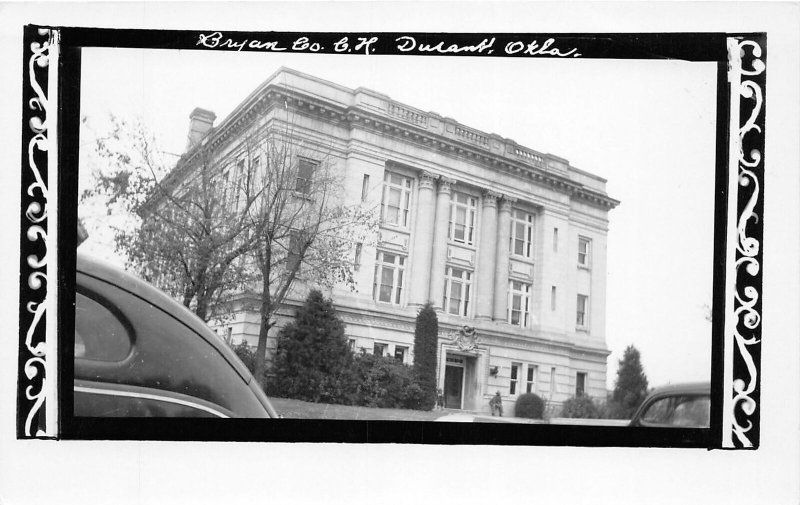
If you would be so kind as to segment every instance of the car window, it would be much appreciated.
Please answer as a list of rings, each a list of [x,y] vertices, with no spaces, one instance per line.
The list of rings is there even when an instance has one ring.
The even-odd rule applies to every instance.
[[[650,405],[641,417],[643,423],[648,424],[667,426],[689,427],[704,428],[709,426],[710,412],[710,398],[706,396],[685,396],[669,396],[657,400]]]
[[[708,427],[710,419],[710,397],[688,397],[676,406],[671,422],[672,425],[690,427]]]
[[[130,333],[117,316],[101,303],[81,293],[76,293],[75,334],[75,343],[74,350],[76,358],[104,361],[120,361],[125,359],[131,351],[132,341]]]
[[[667,422],[671,408],[670,406],[673,401],[673,397],[665,397],[667,398],[662,398],[652,403],[642,416],[642,420],[648,423],[660,424],[664,424]]]

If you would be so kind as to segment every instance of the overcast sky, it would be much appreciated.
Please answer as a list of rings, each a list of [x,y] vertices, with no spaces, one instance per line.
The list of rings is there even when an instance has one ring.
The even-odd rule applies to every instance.
[[[85,49],[82,56],[82,114],[98,120],[111,112],[126,117],[141,116],[159,138],[165,151],[180,154],[185,147],[189,113],[197,106],[214,111],[220,122],[252,91],[282,65],[352,88],[368,87],[414,107],[447,116],[476,129],[510,138],[522,145],[568,159],[573,166],[608,179],[608,194],[623,203],[609,213],[607,317],[606,335],[609,348],[608,386],[613,388],[618,358],[629,343],[641,350],[644,367],[652,386],[689,380],[707,380],[710,375],[711,324],[705,318],[712,301],[712,273],[716,64],[661,61],[515,59],[497,58],[281,54],[184,51]],[[86,146],[92,133],[82,130],[81,145]]]

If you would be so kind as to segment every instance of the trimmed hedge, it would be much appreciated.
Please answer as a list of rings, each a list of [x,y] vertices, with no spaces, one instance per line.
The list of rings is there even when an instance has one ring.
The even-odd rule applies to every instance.
[[[392,358],[363,353],[355,357],[350,378],[350,391],[348,397],[348,403],[361,406],[385,408],[401,408],[423,410],[431,410],[430,395],[426,393],[420,385],[418,376],[414,369]]]
[[[545,405],[544,400],[534,393],[526,393],[519,396],[516,402],[515,409],[515,417],[534,419],[542,419],[543,417]]]
[[[569,399],[562,405],[561,417],[569,418],[600,419],[600,413],[598,408],[590,397],[585,395],[579,395]]]

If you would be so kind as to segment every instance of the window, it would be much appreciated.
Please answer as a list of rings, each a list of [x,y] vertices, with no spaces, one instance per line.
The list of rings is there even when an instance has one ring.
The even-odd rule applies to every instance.
[[[556,286],[551,286],[551,311],[555,311],[557,306],[556,304],[557,294],[557,290]]]
[[[221,206],[224,210],[227,208],[229,195],[230,173],[230,169],[226,169],[223,174],[221,183],[222,187],[222,193]]]
[[[410,201],[412,185],[412,181],[410,178],[389,172],[385,172],[384,181],[381,211],[381,221],[386,224],[408,227]]]
[[[363,177],[362,185],[361,202],[365,202],[367,198],[369,189],[369,181],[370,177],[368,174],[364,174]]]
[[[580,327],[584,328],[588,326],[588,305],[589,301],[587,295],[577,294],[577,302],[576,325]]]
[[[359,242],[360,243],[356,243],[355,249],[354,260],[354,269],[355,271],[359,271],[361,263],[361,257],[363,244]]]
[[[403,362],[405,361],[405,356],[407,355],[408,351],[408,347],[404,346],[395,346],[394,358],[398,361]]]
[[[526,393],[536,393],[536,382],[538,374],[538,365],[528,365],[527,370]]]
[[[530,259],[532,258],[533,221],[534,219],[533,215],[519,210],[514,210],[512,214],[511,224],[510,245],[510,252],[515,255]]]
[[[469,307],[470,291],[472,273],[466,270],[447,266],[446,270],[445,289],[443,306],[448,313],[463,316],[468,316]]]
[[[310,195],[312,187],[312,182],[313,176],[317,163],[304,158],[299,158],[295,191],[303,195]]]
[[[477,203],[477,199],[473,197],[459,193],[451,192],[450,216],[448,238],[456,242],[472,245],[474,244],[474,226]]]
[[[376,301],[389,303],[399,305],[401,300],[401,296],[403,284],[403,276],[405,265],[405,257],[395,254],[379,251],[376,253],[376,259],[375,276],[373,290],[373,297]]]
[[[555,367],[551,367],[550,374],[550,378],[549,395],[550,399],[552,399],[554,392],[555,394],[556,386],[556,369]]]
[[[290,233],[289,249],[287,250],[286,265],[287,270],[295,270],[299,268],[304,251],[303,236],[302,232],[298,230],[292,230]]]
[[[384,356],[386,353],[388,346],[387,344],[381,343],[374,343],[373,350],[373,354],[376,356]]]
[[[556,226],[553,230],[553,252],[557,252],[558,250],[558,229]]]
[[[239,209],[240,198],[244,191],[245,187],[245,175],[246,177],[245,162],[244,158],[237,161],[235,170],[233,192],[234,201],[233,205],[235,210]]]
[[[509,286],[508,323],[523,327],[528,327],[529,323],[530,310],[529,308],[531,285],[526,283],[511,280]]]
[[[229,344],[233,343],[232,342],[232,327],[228,326],[226,329],[226,342]]]
[[[515,395],[517,390],[519,371],[522,365],[518,363],[512,363],[511,368],[511,373],[509,391],[509,395]]]
[[[584,267],[590,267],[591,257],[591,240],[587,238],[583,237],[579,237],[578,250],[578,265]]]
[[[586,391],[586,385],[587,373],[583,372],[577,372],[576,377],[576,396],[583,396]]]
[[[75,304],[75,330],[74,357],[86,359],[110,362],[122,361],[129,355],[132,345],[132,339],[127,327],[111,309],[89,297],[77,292]]]
[[[647,408],[641,419],[644,425],[678,426],[685,427],[705,428],[709,427],[710,415],[710,398],[706,396],[669,396],[656,401]]]

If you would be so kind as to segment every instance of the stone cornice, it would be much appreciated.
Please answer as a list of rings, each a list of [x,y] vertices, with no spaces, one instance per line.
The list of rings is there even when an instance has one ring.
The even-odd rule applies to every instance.
[[[278,107],[331,123],[341,124],[350,128],[362,128],[399,139],[448,156],[462,157],[475,163],[544,185],[608,211],[621,203],[602,192],[569,179],[565,168],[554,168],[564,165],[566,160],[550,155],[543,155],[496,135],[484,133],[433,113],[426,113],[376,94],[376,98],[386,102],[385,109],[367,108],[360,103],[340,104],[310,95],[297,88],[289,88],[273,82],[263,87],[260,93],[251,96],[202,140],[200,144],[185,154],[180,161],[189,165],[202,147],[215,149],[234,139],[259,116]]]

